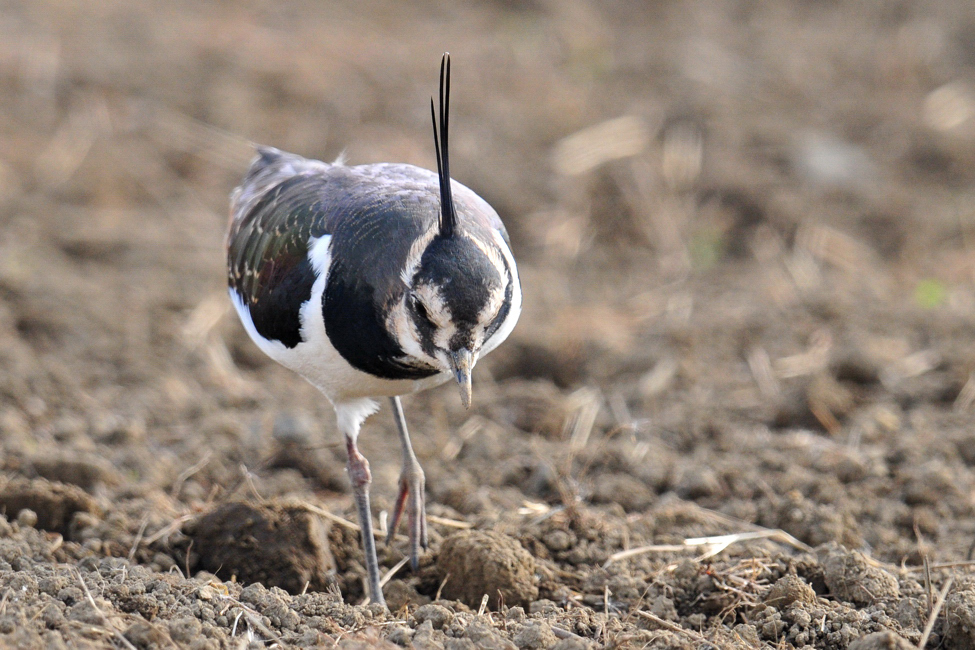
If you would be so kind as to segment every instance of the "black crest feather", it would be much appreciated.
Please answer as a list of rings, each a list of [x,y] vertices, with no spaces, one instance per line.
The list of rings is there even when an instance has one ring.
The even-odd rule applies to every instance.
[[[439,129],[434,100],[431,97],[431,107],[441,198],[440,236],[444,238],[452,238],[458,221],[454,206],[449,173],[448,152],[448,125],[450,82],[450,53],[444,53],[442,60],[440,74],[439,103]]]

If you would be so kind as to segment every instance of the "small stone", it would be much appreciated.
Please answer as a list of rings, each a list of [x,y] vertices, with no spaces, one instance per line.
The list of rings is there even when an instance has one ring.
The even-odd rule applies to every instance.
[[[61,607],[53,603],[51,603],[44,608],[41,615],[41,619],[47,628],[52,629],[57,629],[66,624],[67,620]]]
[[[500,650],[515,650],[515,646],[501,635],[498,630],[487,624],[479,622],[475,622],[467,627],[466,632],[467,637],[474,643],[477,648]]]
[[[188,644],[201,635],[202,626],[199,620],[193,617],[180,617],[169,621],[167,625],[170,637],[177,643],[184,643]]]
[[[678,614],[673,600],[663,595],[659,595],[654,601],[651,606],[650,610],[652,614],[663,620],[678,621]]]
[[[816,599],[816,594],[812,587],[796,575],[790,574],[782,577],[770,587],[764,599],[765,604],[779,609],[783,609],[796,602],[813,603]]]
[[[514,636],[513,641],[518,648],[522,650],[542,650],[550,647],[556,644],[558,640],[549,624],[543,621],[532,621],[524,626],[523,629]]]
[[[17,514],[16,523],[22,527],[29,528],[35,527],[38,521],[38,514],[29,508],[24,508]]]
[[[34,472],[39,476],[50,481],[78,486],[89,493],[101,484],[117,484],[120,480],[116,471],[106,459],[88,454],[80,454],[76,452],[56,452],[41,455],[31,458],[30,464]]]
[[[509,608],[505,615],[506,619],[510,621],[517,622],[523,622],[526,617],[525,610],[519,606]]]
[[[421,625],[428,620],[434,629],[441,629],[453,622],[454,617],[454,613],[442,605],[431,603],[418,608],[414,614],[413,617],[417,625]]]
[[[397,645],[405,647],[410,647],[412,644],[413,630],[405,626],[400,625],[392,628],[387,637],[388,641]]]
[[[463,638],[448,638],[444,644],[444,650],[477,650],[474,642],[465,637]]]
[[[559,608],[557,604],[550,600],[546,599],[540,599],[529,604],[529,613],[532,614],[550,615],[558,612]]]

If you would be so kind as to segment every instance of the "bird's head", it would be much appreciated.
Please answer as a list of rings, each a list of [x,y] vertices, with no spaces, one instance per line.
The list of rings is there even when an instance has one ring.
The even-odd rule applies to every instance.
[[[390,312],[389,330],[413,363],[453,374],[459,386],[463,405],[469,407],[471,399],[471,372],[485,342],[502,324],[511,295],[509,274],[496,243],[482,241],[475,236],[458,234],[450,238],[434,237],[420,254],[413,272],[403,278],[406,287],[401,299]]]
[[[448,123],[450,72],[449,54],[445,54],[441,65],[439,126],[432,99],[431,104],[439,176],[440,212],[437,226],[416,242],[401,278],[406,288],[401,299],[391,310],[387,328],[414,364],[452,373],[459,385],[462,403],[468,408],[471,401],[471,373],[484,344],[502,324],[510,307],[512,292],[512,277],[500,247],[504,243],[491,238],[501,236],[476,227],[467,228],[460,222],[455,205],[448,165]],[[468,209],[476,210],[481,208],[468,205]]]

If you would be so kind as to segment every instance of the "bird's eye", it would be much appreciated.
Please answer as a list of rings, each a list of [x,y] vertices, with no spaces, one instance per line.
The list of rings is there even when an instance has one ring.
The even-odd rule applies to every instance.
[[[428,312],[425,306],[420,301],[415,294],[411,294],[410,297],[411,306],[418,315],[429,323],[432,323],[429,316]]]

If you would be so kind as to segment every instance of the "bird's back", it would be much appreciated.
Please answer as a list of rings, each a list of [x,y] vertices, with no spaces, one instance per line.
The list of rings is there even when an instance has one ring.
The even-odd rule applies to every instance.
[[[407,164],[379,164],[347,166],[340,162],[329,164],[268,148],[261,150],[241,184],[232,195],[228,250],[228,284],[247,311],[257,335],[291,350],[303,342],[302,308],[312,296],[315,280],[326,273],[328,285],[319,312],[325,320],[330,344],[356,369],[390,380],[420,379],[437,374],[436,370],[399,363],[404,353],[388,331],[383,317],[391,303],[401,299],[406,288],[403,271],[417,252],[437,234],[441,196],[436,173]],[[452,182],[461,227],[488,240],[497,235],[507,237],[500,219],[487,203],[463,185]]]

